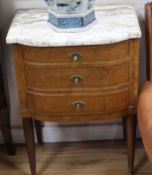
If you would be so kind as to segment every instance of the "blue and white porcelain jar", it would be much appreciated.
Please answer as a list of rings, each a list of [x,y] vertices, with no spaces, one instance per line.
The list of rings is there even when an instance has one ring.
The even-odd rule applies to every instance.
[[[93,8],[94,0],[45,0],[49,8],[49,21],[54,27],[57,31],[72,32],[78,32],[84,30],[82,29],[86,29],[92,25],[95,20],[95,14]]]

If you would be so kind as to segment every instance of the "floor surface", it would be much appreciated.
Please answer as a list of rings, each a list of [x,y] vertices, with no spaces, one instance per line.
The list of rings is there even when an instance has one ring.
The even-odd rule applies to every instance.
[[[122,141],[97,141],[95,142],[84,142],[62,143],[45,144],[42,146],[38,144],[36,148],[37,156],[37,175],[128,175],[127,162],[127,156],[126,143]],[[2,147],[0,147],[0,175],[30,175],[30,173],[25,146],[23,145],[17,145],[17,156],[8,156],[5,149]],[[147,159],[143,146],[139,140],[136,147],[135,170],[136,171],[135,175],[152,175],[152,169]]]

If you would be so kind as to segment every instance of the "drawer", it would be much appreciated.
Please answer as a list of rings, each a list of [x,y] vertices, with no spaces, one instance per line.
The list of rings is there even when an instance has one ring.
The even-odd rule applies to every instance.
[[[31,62],[39,63],[48,64],[48,63],[53,65],[56,64],[62,64],[64,65],[69,64],[67,65],[88,64],[90,63],[95,64],[93,63],[113,62],[129,57],[129,40],[124,42],[109,45],[97,46],[85,46],[65,47],[57,47],[43,48],[33,47],[23,46],[23,52],[24,60]]]
[[[124,90],[124,91],[107,94],[97,93],[79,93],[81,94],[75,93],[76,94],[71,93],[63,94],[44,94],[40,93],[28,92],[28,99],[31,112],[32,111],[33,111],[38,114],[39,113],[44,114],[42,113],[49,114],[55,114],[53,115],[60,114],[73,114],[71,115],[78,114],[82,114],[80,115],[87,114],[93,114],[104,113],[120,111],[128,108],[128,90]]]
[[[98,68],[55,68],[57,69],[49,68],[51,69],[44,68],[26,67],[26,81],[29,88],[32,89],[46,90],[46,91],[58,89],[64,89],[85,88],[98,88],[111,86],[122,85],[128,83],[129,79],[129,67],[128,63],[126,63],[121,65],[109,66]]]

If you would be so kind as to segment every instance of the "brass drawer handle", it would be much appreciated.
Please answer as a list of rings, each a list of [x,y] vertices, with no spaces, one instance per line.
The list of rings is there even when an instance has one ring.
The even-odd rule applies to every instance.
[[[79,75],[75,75],[71,77],[70,80],[74,82],[74,83],[78,83],[83,80],[84,80],[84,77]]]
[[[85,104],[85,102],[81,101],[75,101],[71,104],[74,105],[77,110],[78,110],[84,106]]]
[[[74,53],[70,53],[69,56],[72,61],[76,61],[80,60],[81,56],[80,53],[76,52]]]

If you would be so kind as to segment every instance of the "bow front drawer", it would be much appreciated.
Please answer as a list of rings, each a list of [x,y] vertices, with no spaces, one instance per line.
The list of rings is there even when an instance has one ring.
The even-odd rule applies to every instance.
[[[31,89],[48,90],[46,91],[58,89],[67,90],[78,88],[99,88],[113,86],[118,86],[126,84],[129,82],[129,67],[128,63],[123,63],[125,64],[110,66],[94,68],[49,68],[36,68],[28,66],[26,68],[26,79],[28,87]]]
[[[125,89],[123,90],[106,94],[94,92],[95,93],[82,93],[56,94],[52,94],[36,93],[29,91],[28,94],[28,98],[31,110],[31,111],[35,111],[35,114],[47,114],[51,114],[58,115],[67,113],[68,114],[82,114],[80,115],[87,114],[93,114],[104,113],[120,111],[127,109],[128,105],[128,91],[129,90]]]
[[[55,47],[43,48],[33,47],[23,46],[23,52],[24,60],[31,62],[37,63],[57,65],[61,64],[62,65],[78,65],[82,64],[107,63],[112,63],[119,60],[123,60],[125,58],[129,57],[130,52],[129,51],[129,41],[125,41],[125,42],[102,46],[84,46],[78,47],[80,46],[70,47]]]

